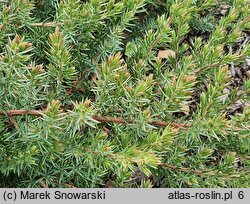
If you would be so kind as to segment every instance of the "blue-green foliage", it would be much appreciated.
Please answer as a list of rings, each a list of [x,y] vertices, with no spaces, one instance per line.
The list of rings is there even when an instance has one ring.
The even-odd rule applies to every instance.
[[[246,106],[243,111],[232,116],[227,114],[229,109],[236,103],[249,101],[249,80],[245,80],[245,85],[241,90],[235,89],[225,93],[225,89],[230,83],[229,64],[243,63],[250,54],[249,44],[233,52],[227,52],[228,48],[237,44],[244,31],[250,29],[249,6],[245,0],[226,1],[230,6],[226,16],[215,18],[220,1],[204,0],[200,1],[186,0],[153,1],[149,0],[92,0],[82,1],[78,0],[50,1],[9,0],[7,4],[0,1],[0,187],[40,187],[42,183],[49,187],[108,187],[177,187],[249,187],[250,183],[249,169],[250,139],[249,129],[250,109]],[[143,178],[137,178],[138,172]],[[205,33],[207,39],[201,38]]]

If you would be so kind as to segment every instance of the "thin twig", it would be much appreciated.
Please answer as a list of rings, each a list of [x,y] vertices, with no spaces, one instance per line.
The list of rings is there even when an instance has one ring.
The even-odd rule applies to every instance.
[[[194,71],[195,74],[198,75],[205,71],[206,71],[212,68],[218,67],[223,64],[219,63],[221,62],[215,62],[217,63],[210,64],[203,67],[199,69]],[[245,59],[246,56],[243,54],[242,54],[238,56],[238,59]]]
[[[191,126],[188,124],[173,123],[162,121],[153,121],[155,122],[150,122],[150,124],[156,126],[165,127],[169,125],[171,125],[176,128],[187,128]]]
[[[42,180],[41,183],[41,187],[43,188],[47,188],[47,186],[44,180]]]
[[[231,63],[230,64],[230,68],[231,76],[234,77],[235,77],[235,73],[236,75],[235,71],[234,64],[233,62]],[[229,53],[232,54],[233,53],[232,46],[229,46]]]
[[[241,159],[250,160],[250,155],[242,155],[238,154],[237,157],[239,157]]]
[[[63,23],[49,22],[45,23],[32,23],[31,25],[35,27],[54,27],[63,25]]]
[[[16,129],[19,129],[19,126],[15,118],[16,117],[10,116],[9,118],[12,123]]]
[[[184,172],[189,172],[199,175],[203,175],[204,173],[203,171],[197,170],[193,170],[188,168],[180,167],[175,166],[167,164],[163,163],[165,164],[160,164],[157,166],[162,167],[166,167],[172,170],[178,170]]]
[[[113,123],[121,124],[130,123],[131,123],[131,121],[127,121],[127,122],[123,119],[121,118],[105,117],[97,116],[93,116],[93,119],[100,122],[110,123],[108,122]]]
[[[89,70],[90,69],[84,69],[84,70],[81,74],[79,78],[75,81],[74,82],[74,87],[72,87],[69,91],[69,93],[73,92],[73,90],[74,90],[80,91],[84,93],[87,91],[83,88],[79,88],[78,85],[78,83],[83,79],[84,79],[86,75]]]
[[[29,115],[32,116],[42,116],[42,113],[40,111],[34,110],[8,110],[10,111],[0,112],[0,115],[15,116]]]
[[[246,38],[243,43],[242,43],[237,51],[239,51],[246,46],[246,45],[250,39],[250,36],[248,35],[247,34]]]
[[[226,178],[237,178],[240,176],[236,174],[226,175],[228,174],[223,174],[222,172],[212,171],[208,171],[194,170],[189,168],[183,167],[179,167],[163,163],[164,164],[160,164],[157,166],[161,167],[165,167],[170,169],[173,170],[184,172],[191,173],[201,176],[218,176]]]
[[[199,69],[194,71],[196,75],[198,75],[203,72],[215,67],[217,67],[221,64],[218,62],[216,63],[214,63],[203,67]]]
[[[250,15],[248,15],[245,19],[244,18],[242,22],[241,20],[240,26],[238,27],[240,27],[249,22],[250,20]]]
[[[64,183],[65,187],[70,188],[78,188],[76,187],[72,184],[65,184]]]
[[[8,110],[10,111],[0,112],[0,115],[6,115],[10,117],[17,116],[27,115],[34,116],[43,116],[42,112],[41,111],[33,110]],[[98,122],[110,123],[125,124],[130,124],[134,122],[131,120],[127,120],[120,118],[111,117],[97,116],[95,115],[91,117]],[[176,128],[187,128],[191,126],[188,124],[184,124],[174,123],[162,121],[154,121],[149,123],[152,125],[161,127],[165,127],[169,125],[170,125]]]
[[[81,74],[79,78],[74,81],[74,86],[68,90],[69,95],[70,94],[75,90],[85,93],[86,92],[85,88],[81,87],[80,89],[78,86],[79,82],[83,80],[87,75],[87,73],[91,70],[87,68],[86,68]],[[97,80],[97,77],[95,73],[92,73],[91,78],[90,82],[91,81],[92,82]]]

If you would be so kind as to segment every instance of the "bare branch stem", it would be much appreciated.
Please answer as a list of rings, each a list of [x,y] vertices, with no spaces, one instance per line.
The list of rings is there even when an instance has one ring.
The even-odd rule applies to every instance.
[[[34,116],[38,116],[36,117],[43,116],[43,115],[41,111],[33,110],[8,110],[10,111],[0,112],[0,115],[6,115],[10,117],[17,116],[27,115]],[[128,123],[130,124],[134,122],[131,120],[127,120],[120,118],[111,117],[105,116],[98,116],[94,115],[93,118],[95,120],[99,122],[110,123],[124,124]],[[154,121],[149,123],[152,125],[162,127],[167,127],[165,126],[171,125],[176,128],[187,128],[191,126],[188,124],[173,123],[169,122],[161,121]]]

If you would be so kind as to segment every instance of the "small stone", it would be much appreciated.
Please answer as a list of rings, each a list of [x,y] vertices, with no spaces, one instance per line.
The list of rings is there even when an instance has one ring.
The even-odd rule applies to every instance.
[[[170,57],[174,57],[173,58],[177,55],[176,54],[173,50],[169,49],[165,49],[167,50],[160,50],[158,53],[158,58],[161,59],[166,59]]]

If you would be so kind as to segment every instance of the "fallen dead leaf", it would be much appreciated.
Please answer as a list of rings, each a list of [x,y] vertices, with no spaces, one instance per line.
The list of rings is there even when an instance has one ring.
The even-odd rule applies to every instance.
[[[173,50],[169,49],[165,49],[167,50],[160,50],[158,53],[158,58],[162,59],[166,59],[170,57],[174,57],[173,58],[177,55],[176,54]]]
[[[230,5],[221,5],[219,9],[220,14],[223,16],[225,16],[230,8]]]
[[[183,104],[181,108],[182,112],[186,115],[188,116],[190,113],[190,109],[188,105]]]

